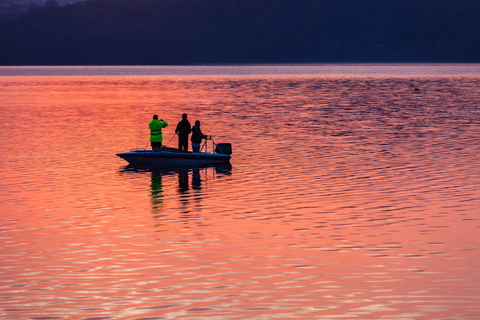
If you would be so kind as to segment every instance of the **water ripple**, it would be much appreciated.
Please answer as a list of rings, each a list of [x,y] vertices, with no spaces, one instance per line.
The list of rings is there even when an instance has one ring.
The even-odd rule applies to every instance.
[[[98,319],[270,319],[279,318],[312,319],[454,319],[479,317],[478,272],[480,265],[478,245],[480,168],[477,160],[480,149],[479,79],[475,76],[276,76],[122,77],[0,77],[3,142],[8,150],[1,158],[0,208],[2,223],[0,227],[0,312],[4,318],[93,320]],[[192,120],[202,119],[202,129],[218,142],[232,142],[234,149],[231,167],[186,168],[160,171],[130,168],[113,154],[148,143],[148,122],[153,112],[161,112],[171,125],[164,132],[166,143],[173,135],[175,121],[186,111]],[[31,122],[23,119],[35,119],[35,130],[30,130]],[[421,94],[411,93],[414,87],[422,87]]]

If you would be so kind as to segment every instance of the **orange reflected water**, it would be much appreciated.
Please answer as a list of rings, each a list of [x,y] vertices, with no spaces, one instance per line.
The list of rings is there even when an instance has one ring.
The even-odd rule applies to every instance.
[[[480,129],[479,78],[475,76],[462,77],[342,76],[100,76],[0,77],[2,147],[0,173],[0,315],[2,319],[338,319],[480,319],[480,259],[479,248],[480,166],[478,162]],[[185,111],[191,122],[201,119],[203,132],[214,137],[216,142],[232,142],[233,152],[232,167],[189,168],[154,172],[129,168],[115,153],[148,145],[148,123],[155,112],[171,124],[164,131],[165,143],[175,147],[174,128]]]

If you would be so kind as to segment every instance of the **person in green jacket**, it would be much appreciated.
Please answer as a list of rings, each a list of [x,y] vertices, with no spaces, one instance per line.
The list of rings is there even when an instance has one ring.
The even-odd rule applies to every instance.
[[[168,123],[162,119],[158,120],[158,115],[154,115],[153,120],[149,123],[150,133],[150,138],[152,149],[153,150],[160,150],[162,147],[163,136],[162,135],[162,128],[168,127]]]

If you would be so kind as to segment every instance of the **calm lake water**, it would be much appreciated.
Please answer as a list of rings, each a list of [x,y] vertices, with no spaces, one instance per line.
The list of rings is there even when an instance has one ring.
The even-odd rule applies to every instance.
[[[343,66],[128,67],[0,68],[0,126],[2,151],[0,155],[0,319],[61,319],[104,320],[109,319],[445,319],[480,319],[480,65]],[[176,146],[174,128],[185,111],[191,121],[202,120],[202,130],[219,142],[233,143],[231,167],[186,168],[160,171],[132,169],[114,154],[149,145],[148,123],[156,113],[170,124],[164,131],[164,144]]]

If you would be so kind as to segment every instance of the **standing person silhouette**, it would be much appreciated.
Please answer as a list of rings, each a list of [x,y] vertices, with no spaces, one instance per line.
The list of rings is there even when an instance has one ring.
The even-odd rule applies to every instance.
[[[199,152],[200,150],[200,145],[202,141],[202,139],[207,139],[208,137],[201,132],[200,127],[200,121],[198,120],[195,121],[195,126],[192,127],[192,135],[191,139],[193,152]]]
[[[175,132],[178,136],[178,149],[186,151],[188,151],[188,137],[192,130],[191,131],[191,126],[188,120],[187,119],[187,114],[185,113],[183,114],[182,115],[182,119],[177,125]]]
[[[149,123],[150,133],[150,138],[152,149],[153,150],[160,150],[162,147],[163,136],[162,135],[162,128],[168,127],[168,123],[162,119],[158,121],[158,115],[154,115],[153,120]]]

